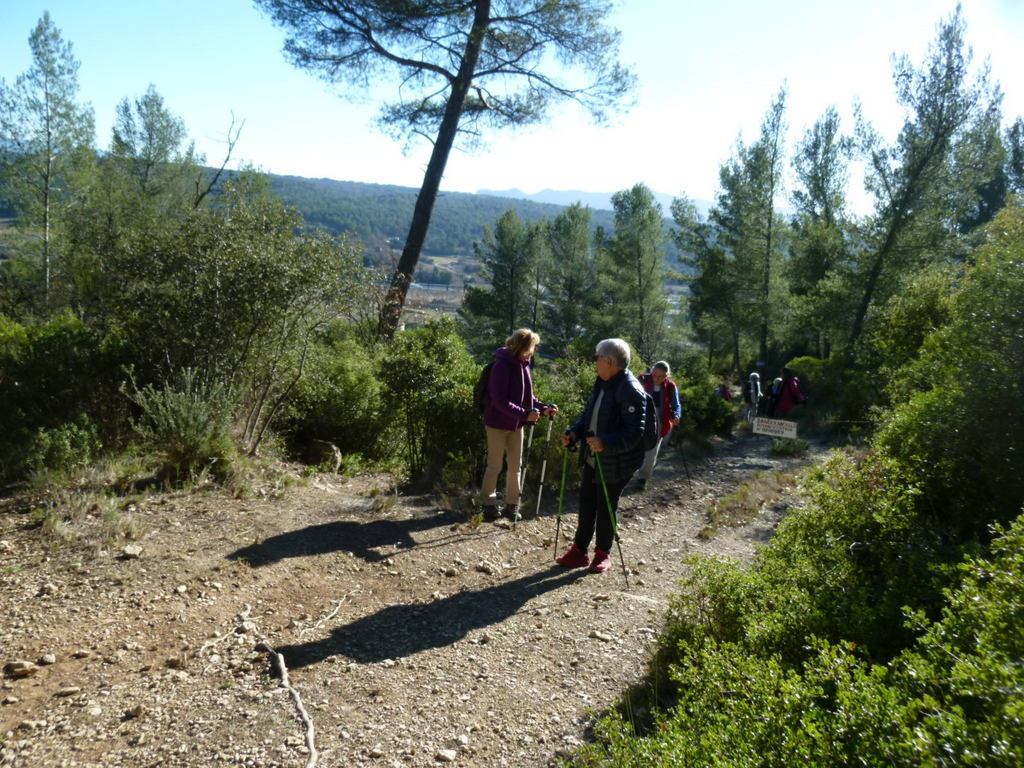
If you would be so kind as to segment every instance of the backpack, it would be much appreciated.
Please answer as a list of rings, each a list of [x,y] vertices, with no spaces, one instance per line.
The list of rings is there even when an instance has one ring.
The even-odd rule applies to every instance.
[[[644,429],[642,440],[643,448],[645,452],[653,449],[661,438],[660,431],[660,420],[656,405],[652,395],[644,389],[641,382],[641,391],[643,392],[645,400]]]
[[[492,361],[483,367],[481,371],[473,391],[473,402],[474,406],[481,414],[485,413],[489,404],[489,379],[494,362]]]
[[[654,400],[651,394],[645,390],[645,417],[643,439],[643,445],[645,452],[653,449],[661,438],[660,431],[660,420]]]

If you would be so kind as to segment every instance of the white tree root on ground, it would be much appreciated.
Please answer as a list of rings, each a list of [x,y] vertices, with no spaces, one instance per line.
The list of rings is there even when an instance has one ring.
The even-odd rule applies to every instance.
[[[316,768],[318,760],[318,755],[315,744],[315,731],[313,722],[304,705],[300,693],[291,685],[284,657],[274,649],[268,638],[261,633],[255,621],[250,619],[251,607],[247,603],[244,610],[238,617],[239,623],[237,631],[250,632],[255,636],[258,641],[256,649],[269,654],[280,677],[282,687],[289,692],[299,716],[305,728],[305,743],[309,752],[305,768]]]
[[[313,631],[320,629],[325,623],[337,615],[342,605],[353,595],[361,591],[360,587],[355,588],[346,593],[339,599],[335,603],[333,609],[314,624],[308,627],[303,628],[299,630],[299,635],[301,636]]]

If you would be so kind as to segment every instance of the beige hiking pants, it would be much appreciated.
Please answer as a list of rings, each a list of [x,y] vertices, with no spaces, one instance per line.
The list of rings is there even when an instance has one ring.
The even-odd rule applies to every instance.
[[[485,426],[487,442],[487,464],[480,493],[486,498],[493,497],[496,491],[497,481],[502,468],[503,460],[507,456],[507,466],[505,500],[506,504],[518,504],[521,492],[520,481],[523,441],[523,429],[510,431]]]

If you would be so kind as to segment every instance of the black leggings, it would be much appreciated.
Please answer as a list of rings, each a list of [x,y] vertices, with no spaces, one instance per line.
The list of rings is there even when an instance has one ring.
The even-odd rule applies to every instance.
[[[578,523],[574,539],[577,546],[583,551],[587,550],[596,530],[596,549],[610,551],[614,540],[613,530],[607,504],[595,468],[585,464],[580,489],[580,505]],[[607,490],[612,510],[617,510],[619,498],[629,479],[618,483],[607,483]]]

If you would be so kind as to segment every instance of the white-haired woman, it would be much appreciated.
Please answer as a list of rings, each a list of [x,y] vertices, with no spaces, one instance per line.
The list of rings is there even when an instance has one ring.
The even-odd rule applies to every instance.
[[[563,445],[567,447],[581,440],[583,445],[579,516],[573,544],[557,561],[564,567],[589,567],[591,572],[602,573],[610,567],[609,553],[614,539],[612,517],[623,489],[643,462],[644,454],[643,441],[645,409],[645,395],[642,385],[629,370],[630,350],[625,340],[612,338],[603,340],[597,345],[594,356],[597,378],[583,414],[575,421],[562,437]],[[594,456],[599,454],[607,495],[605,500]],[[593,559],[588,559],[587,551],[596,532],[596,547]]]

